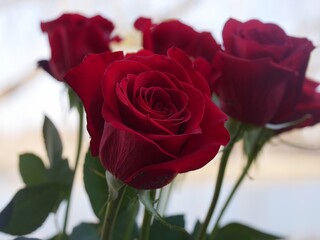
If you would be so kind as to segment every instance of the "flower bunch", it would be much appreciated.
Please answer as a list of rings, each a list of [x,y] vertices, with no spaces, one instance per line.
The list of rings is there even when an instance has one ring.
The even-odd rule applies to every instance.
[[[0,231],[15,235],[25,235],[37,229],[51,212],[55,212],[63,200],[67,205],[63,229],[50,239],[99,239],[103,240],[192,239],[198,240],[251,239],[278,239],[279,237],[265,233],[239,223],[232,223],[221,227],[220,221],[226,208],[263,147],[273,136],[292,129],[314,125],[320,121],[320,99],[319,84],[305,76],[309,58],[314,46],[308,39],[289,36],[278,25],[252,20],[243,23],[233,19],[227,20],[222,33],[223,43],[219,44],[209,32],[198,32],[191,27],[177,20],[169,20],[156,24],[150,19],[141,17],[135,21],[134,26],[142,34],[142,42],[138,52],[113,51],[109,43],[122,40],[112,34],[114,27],[112,22],[100,16],[89,18],[76,14],[65,14],[55,20],[41,24],[42,31],[47,33],[51,49],[51,59],[39,61],[39,65],[56,79],[65,83],[70,90],[71,105],[76,107],[79,114],[79,132],[76,164],[74,168],[70,168],[67,160],[62,157],[62,146],[58,131],[50,120],[46,117],[43,128],[44,136],[50,166],[46,167],[40,158],[32,154],[25,154],[20,157],[20,172],[26,187],[19,192],[0,214]],[[179,223],[182,217],[162,216],[157,211],[164,186],[172,183],[178,174],[202,168],[216,156],[220,148],[222,152],[213,198],[204,220],[199,221],[191,232],[184,229],[184,225]],[[84,183],[94,212],[98,219],[96,223],[84,223],[74,228],[71,234],[67,233],[68,212],[75,173],[78,167],[82,142],[84,110],[90,139],[90,148],[84,160]],[[219,198],[229,157],[234,145],[241,139],[248,162],[235,184],[213,227],[209,227]],[[143,222],[138,221],[138,210],[141,204],[144,208]],[[35,198],[29,209],[21,207],[22,202]],[[27,216],[19,218],[21,214],[30,215],[34,209],[38,209],[31,221]]]

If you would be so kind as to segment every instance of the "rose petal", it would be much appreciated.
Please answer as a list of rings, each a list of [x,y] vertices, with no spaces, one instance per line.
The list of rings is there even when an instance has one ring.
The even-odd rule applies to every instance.
[[[194,69],[193,64],[192,62],[184,52],[179,49],[173,47],[168,50],[168,56],[182,65],[182,66],[191,78],[192,80],[193,85],[200,90],[200,91],[209,96],[211,95],[209,85],[207,81]]]
[[[320,92],[317,91],[317,89],[320,85],[319,83],[314,81],[310,79],[305,79],[304,83],[303,88],[302,94],[294,110],[291,114],[287,116],[283,116],[283,118],[278,120],[281,123],[286,122],[290,122],[298,120],[304,117],[309,116],[306,120],[296,126],[291,127],[280,131],[278,133],[289,130],[293,128],[300,128],[314,125],[320,122]]]
[[[171,157],[165,154],[153,143],[147,140],[139,135],[132,132],[117,128],[106,122],[105,124],[101,141],[100,156],[103,166],[112,173],[113,173],[115,177],[122,180],[126,183],[130,184],[135,173],[146,166],[168,161]],[[148,182],[148,179],[144,180]]]
[[[165,134],[172,134],[172,132],[164,126],[159,124],[156,119],[154,119],[150,116],[151,115],[141,111],[141,107],[137,104],[136,100],[133,100],[133,104],[129,99],[128,96],[134,96],[133,99],[137,99],[139,92],[139,88],[146,88],[152,86],[177,88],[165,75],[155,71],[147,71],[135,77],[132,74],[128,76],[128,80],[123,80],[123,82],[127,81],[130,82],[131,78],[134,78],[133,83],[133,93],[128,93],[125,83],[121,84],[124,88],[117,87],[116,92],[120,105],[118,103],[117,106],[118,110],[116,111],[120,113],[121,120],[129,126],[139,131],[152,133]]]
[[[102,113],[104,120],[105,118],[105,123],[107,123],[111,125],[112,127],[121,131],[129,132],[130,134],[137,135],[145,141],[149,142],[154,145],[159,149],[159,151],[166,155],[171,157],[172,158],[176,157],[169,152],[168,152],[163,148],[151,139],[146,136],[149,134],[141,132],[140,132],[133,129],[124,124],[119,118],[118,114],[114,114],[111,110],[107,104],[103,104]]]
[[[94,54],[88,55],[80,65],[74,68],[66,74],[65,79],[68,84],[69,84],[82,100],[87,114],[87,126],[89,133],[91,137],[91,149],[93,155],[97,155],[99,147],[101,135],[103,130],[103,120],[101,112],[103,101],[101,90],[101,83],[102,77],[106,67],[112,62],[123,58],[123,52],[107,52],[100,54]]]
[[[226,144],[229,140],[229,134],[223,126],[227,117],[214,105],[208,97],[206,99],[206,108],[209,108],[205,115],[203,124],[205,128],[210,125],[210,127],[206,133],[192,135],[192,138],[190,138],[183,148],[185,151],[181,153],[180,157],[160,163],[147,166],[139,170],[131,176],[133,176],[129,185],[139,188],[145,189],[161,187],[172,180],[176,174],[194,170],[202,167],[212,160],[220,148],[220,144]],[[216,124],[212,127],[213,120]]]
[[[192,84],[192,81],[186,71],[181,65],[165,56],[152,54],[154,55],[145,56],[135,55],[128,58],[129,59],[133,61],[140,62],[138,63],[143,64],[146,66],[150,69],[172,75],[180,81]]]
[[[221,71],[221,76],[216,83],[221,104],[221,108],[230,116],[244,122],[260,126],[263,126],[272,119],[278,110],[287,90],[291,87],[292,80],[297,78],[297,73],[273,63],[271,59],[247,60],[235,57],[223,52],[218,52],[214,62],[215,66]],[[293,107],[288,105],[288,108]]]
[[[116,114],[119,114],[118,107],[118,103],[116,94],[116,86],[119,82],[121,80],[126,78],[128,74],[134,75],[138,75],[138,74],[148,70],[150,69],[146,66],[138,62],[128,60],[124,60],[122,61],[118,61],[114,63],[109,65],[108,67],[105,71],[104,76],[102,82],[102,90],[105,103],[107,103],[109,108]]]

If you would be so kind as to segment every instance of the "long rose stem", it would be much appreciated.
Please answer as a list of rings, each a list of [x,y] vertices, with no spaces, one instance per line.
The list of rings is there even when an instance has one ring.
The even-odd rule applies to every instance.
[[[152,219],[152,215],[146,208],[144,211],[144,216],[142,225],[141,230],[140,236],[140,240],[149,240],[150,230]],[[156,190],[151,190],[150,193],[150,197],[152,201],[154,201],[156,193]]]
[[[107,207],[103,224],[101,236],[100,240],[115,240],[113,234],[114,229],[117,219],[120,208],[127,188],[125,185],[119,192],[119,194],[117,198],[113,200],[108,203]]]
[[[248,161],[240,176],[235,184],[226,201],[218,216],[217,221],[216,219],[215,225],[209,239],[212,240],[213,240],[217,232],[219,227],[219,223],[227,207],[234,196],[239,187],[243,181],[249,170],[252,164],[253,160],[249,159],[248,160]]]
[[[78,169],[79,162],[81,150],[83,138],[83,134],[84,112],[82,104],[81,106],[78,106],[79,120],[78,135],[78,139],[76,153],[75,164],[73,173],[72,178],[70,191],[69,191],[67,200],[67,204],[64,221],[63,229],[61,237],[62,236],[63,238],[66,234],[68,220],[70,208],[71,199],[71,195],[74,183],[74,181],[77,169]]]
[[[227,146],[224,148],[222,157],[221,157],[219,169],[216,182],[216,185],[213,197],[209,208],[206,216],[205,220],[201,226],[200,231],[196,238],[194,239],[200,240],[204,240],[206,236],[207,229],[215,209],[216,205],[218,201],[223,181],[228,160],[235,143],[237,142],[239,134],[241,133],[241,125],[237,126],[237,127],[236,131]]]

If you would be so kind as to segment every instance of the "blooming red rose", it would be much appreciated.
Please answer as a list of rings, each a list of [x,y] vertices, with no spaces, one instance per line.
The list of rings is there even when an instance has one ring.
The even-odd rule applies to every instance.
[[[221,101],[221,108],[229,115],[243,122],[260,126],[264,126],[267,123],[278,123],[287,116],[291,115],[295,108],[302,91],[306,69],[311,52],[314,47],[309,40],[302,38],[289,37],[281,28],[274,24],[266,24],[256,20],[252,20],[242,23],[231,18],[225,25],[223,31],[224,51],[218,51],[214,60],[214,66],[221,73],[215,83],[215,90]]]
[[[65,73],[73,67],[81,63],[84,56],[89,53],[98,53],[110,50],[109,45],[111,41],[120,39],[117,37],[111,38],[111,34],[114,28],[112,22],[98,15],[91,18],[87,18],[78,14],[64,14],[58,18],[52,21],[41,23],[41,30],[47,33],[51,49],[51,59],[49,61],[39,61],[40,65],[54,77],[58,80],[62,80]]]
[[[200,168],[209,162],[216,154],[220,146],[226,144],[230,137],[224,126],[226,115],[211,102],[209,88],[207,83],[198,72],[193,69],[191,60],[179,49],[173,48],[168,51],[168,56],[154,54],[145,50],[137,53],[123,56],[121,52],[110,52],[88,55],[81,64],[67,73],[65,79],[83,101],[87,115],[88,129],[91,139],[91,150],[94,155],[99,155],[103,166],[117,178],[131,186],[141,189],[149,189],[161,187],[167,184],[178,174]]]
[[[177,20],[170,20],[157,24],[152,23],[151,19],[140,17],[135,22],[135,27],[142,32],[143,38],[143,48],[158,54],[166,54],[168,49],[172,47],[178,47],[184,51],[195,60],[195,67],[207,80],[211,88],[212,88],[214,77],[216,73],[215,69],[208,63],[211,63],[218,49],[220,49],[220,45],[216,42],[211,33],[207,32],[197,32],[191,27]]]

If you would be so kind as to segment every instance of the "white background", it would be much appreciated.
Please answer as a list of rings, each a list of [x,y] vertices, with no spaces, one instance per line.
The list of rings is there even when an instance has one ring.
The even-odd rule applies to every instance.
[[[45,72],[35,70],[36,62],[41,59],[48,59],[50,52],[46,36],[40,32],[39,21],[51,20],[66,12],[79,12],[89,16],[100,14],[112,20],[116,26],[116,32],[126,38],[126,49],[139,49],[139,36],[133,29],[133,21],[139,16],[152,17],[156,22],[169,18],[177,18],[201,31],[211,31],[220,43],[221,31],[226,20],[231,17],[244,21],[254,18],[267,22],[273,22],[281,26],[289,35],[307,37],[318,47],[320,43],[320,0],[270,0],[266,1],[248,0],[178,0],[174,1],[164,0],[149,1],[145,0],[89,0],[85,1],[75,0],[0,0],[0,210],[4,207],[22,184],[18,174],[17,162],[19,154],[27,151],[36,153],[45,157],[41,136],[41,127],[44,114],[48,115],[57,125],[62,134],[65,147],[64,155],[74,159],[76,119],[75,114],[69,111],[64,85],[50,78]],[[228,210],[222,222],[242,221],[258,228],[295,239],[320,239],[320,130],[318,125],[314,127],[290,133],[281,137],[304,147],[303,149],[288,146],[276,139],[265,150],[251,173],[252,181],[246,181]],[[168,208],[168,213],[186,213],[189,230],[197,218],[203,219],[212,195],[218,162],[214,160],[210,165],[199,171],[186,175],[175,190]],[[80,172],[77,177],[77,181],[73,197],[73,205],[71,209],[70,229],[81,221],[91,221],[95,220],[84,192]],[[229,165],[226,185],[222,194],[222,199],[228,192],[235,177],[240,171],[244,160],[239,145]],[[320,58],[319,49],[315,49],[312,55],[307,74],[312,78],[320,80]],[[32,236],[47,237],[55,231],[52,215],[42,228]],[[16,83],[19,87],[9,94],[3,94]],[[13,238],[0,234],[0,240]]]

